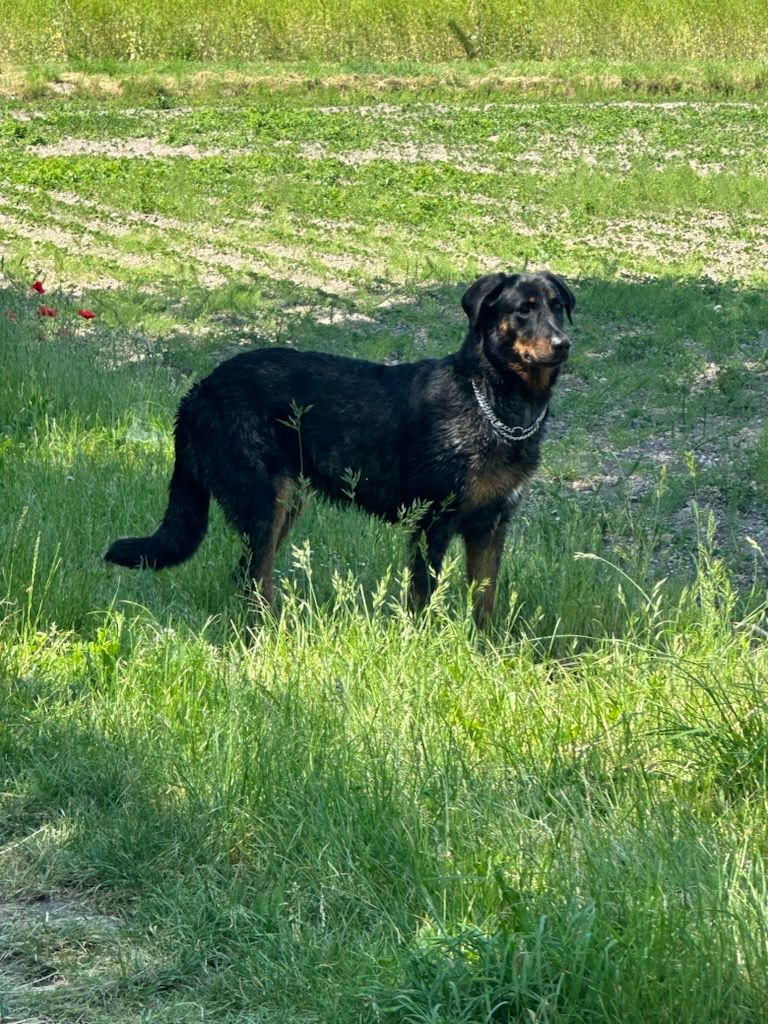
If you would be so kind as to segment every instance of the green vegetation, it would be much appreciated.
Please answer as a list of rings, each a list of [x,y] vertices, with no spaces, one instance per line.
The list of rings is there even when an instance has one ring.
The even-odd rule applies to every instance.
[[[650,59],[639,61],[574,58],[540,61],[529,60],[436,62],[349,60],[341,62],[309,61],[286,63],[271,61],[211,62],[168,60],[123,61],[93,58],[70,63],[53,58],[48,50],[26,66],[10,64],[0,68],[0,96],[44,100],[52,95],[113,100],[165,108],[182,101],[215,103],[226,100],[241,100],[268,105],[280,104],[284,97],[303,97],[308,104],[379,101],[383,95],[398,101],[464,97],[486,102],[506,96],[524,98],[570,97],[601,99],[612,97],[718,97],[765,98],[768,87],[765,61],[740,59],[692,61]]]
[[[235,0],[214,6],[201,0],[65,0],[18,0],[5,11],[0,36],[4,51],[16,60],[38,60],[41,56],[74,59],[114,58],[118,59],[249,60],[264,58],[284,60],[409,59],[417,60],[598,58],[624,60],[661,59],[764,59],[768,50],[768,32],[762,0],[649,0],[641,5],[628,0],[488,0],[478,3],[467,0],[385,0],[355,0],[354,4],[305,0]]]
[[[764,862],[768,821],[768,520],[766,291],[768,282],[767,119],[750,83],[694,70],[655,101],[624,98],[654,81],[651,71],[591,69],[570,90],[562,67],[532,96],[481,83],[477,70],[401,69],[386,84],[369,72],[321,73],[316,91],[278,67],[200,78],[198,69],[36,69],[22,70],[0,117],[0,482],[0,763],[0,1020],[65,1024],[359,1024],[587,1024],[757,1024],[768,1019],[768,927]],[[231,580],[240,547],[216,511],[203,548],[189,564],[161,574],[110,571],[99,558],[111,538],[153,526],[164,508],[174,407],[191,379],[243,345],[282,344],[405,361],[457,347],[463,331],[459,295],[474,273],[526,264],[567,274],[577,293],[574,356],[559,386],[542,471],[510,534],[493,633],[480,638],[471,626],[458,547],[428,615],[414,622],[403,609],[403,538],[397,530],[313,499],[278,562],[282,617],[264,620]]]

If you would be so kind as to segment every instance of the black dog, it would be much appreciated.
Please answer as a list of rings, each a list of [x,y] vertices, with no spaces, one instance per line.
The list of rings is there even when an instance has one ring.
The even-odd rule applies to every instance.
[[[291,499],[292,486],[301,478],[332,499],[352,501],[389,521],[397,521],[410,506],[417,510],[411,560],[411,605],[418,610],[428,599],[451,537],[460,533],[466,545],[468,579],[475,587],[475,615],[481,625],[490,615],[507,524],[540,460],[539,450],[551,392],[571,345],[563,329],[563,312],[570,316],[576,300],[564,281],[551,274],[492,274],[477,279],[461,299],[470,327],[461,350],[444,358],[391,366],[326,354],[282,349],[252,351],[227,360],[191,389],[180,405],[175,427],[175,465],[169,487],[169,504],[159,529],[149,537],[119,539],[110,546],[105,559],[119,565],[159,569],[185,561],[196,551],[206,531],[211,494],[246,542],[243,569],[271,603],[274,555],[300,510]]]

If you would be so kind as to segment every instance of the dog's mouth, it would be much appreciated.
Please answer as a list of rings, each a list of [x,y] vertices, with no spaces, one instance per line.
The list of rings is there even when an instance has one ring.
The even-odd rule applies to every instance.
[[[551,337],[544,335],[538,335],[533,337],[517,337],[512,341],[511,352],[512,358],[522,367],[529,369],[541,368],[554,370],[563,364],[568,358],[570,347],[570,342],[564,335],[555,335]]]
[[[552,354],[545,358],[540,357],[528,351],[517,352],[517,354],[522,364],[531,366],[555,368],[562,365],[567,361],[569,353],[566,350],[559,354]]]

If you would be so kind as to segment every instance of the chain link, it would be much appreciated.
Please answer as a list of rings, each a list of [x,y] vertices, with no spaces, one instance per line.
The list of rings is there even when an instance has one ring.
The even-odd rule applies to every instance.
[[[519,442],[532,437],[540,428],[548,412],[548,404],[532,424],[527,427],[516,426],[511,427],[501,421],[494,413],[489,403],[479,390],[476,383],[473,379],[471,383],[478,405],[489,421],[494,430],[505,439]]]

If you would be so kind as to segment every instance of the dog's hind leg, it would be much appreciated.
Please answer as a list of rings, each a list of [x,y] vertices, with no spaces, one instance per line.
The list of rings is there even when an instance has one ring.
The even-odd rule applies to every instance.
[[[284,499],[286,484],[265,478],[250,486],[246,493],[237,494],[229,493],[219,500],[229,521],[242,535],[245,549],[239,565],[239,574],[248,589],[252,589],[267,605],[274,606],[273,577],[275,552],[286,531],[289,508]]]
[[[275,552],[279,551],[280,548],[290,531],[304,510],[306,500],[295,493],[291,494],[286,494],[284,490],[279,500],[285,502],[285,515],[276,540],[275,547]],[[285,490],[289,491],[290,487]]]

